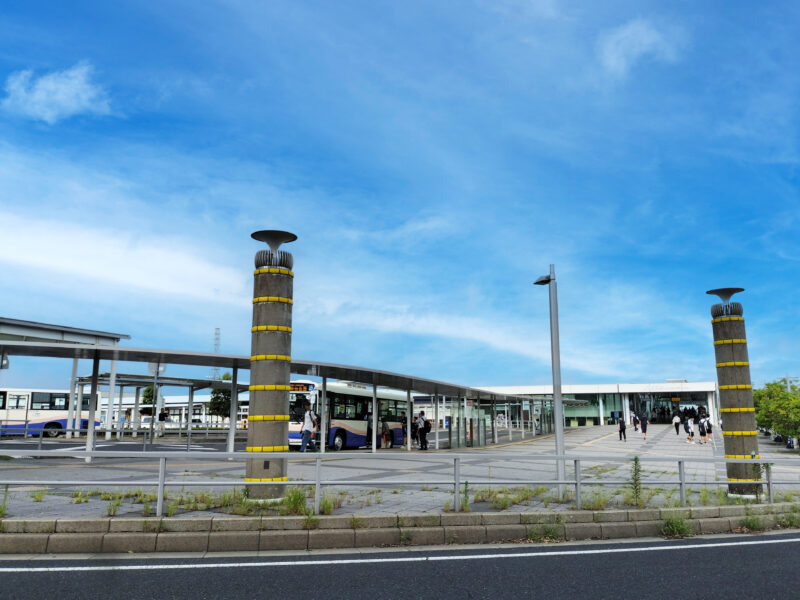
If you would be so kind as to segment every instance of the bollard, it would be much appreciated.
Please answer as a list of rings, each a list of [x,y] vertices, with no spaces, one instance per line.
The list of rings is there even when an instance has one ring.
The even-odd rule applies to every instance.
[[[165,488],[166,468],[166,464],[167,460],[165,456],[159,459],[159,474],[157,494],[157,499],[156,516],[160,517],[163,516],[163,504]]]
[[[581,470],[580,459],[574,459],[575,483],[575,491],[576,497],[575,504],[577,510],[581,510]]]
[[[315,462],[315,480],[314,503],[314,514],[319,514],[320,506],[320,494],[321,466],[321,457],[317,455]]]
[[[460,458],[454,458],[454,511],[459,513],[461,504],[460,497]]]
[[[684,461],[678,461],[679,472],[680,494],[680,500],[682,506],[686,506],[686,487],[684,467]]]

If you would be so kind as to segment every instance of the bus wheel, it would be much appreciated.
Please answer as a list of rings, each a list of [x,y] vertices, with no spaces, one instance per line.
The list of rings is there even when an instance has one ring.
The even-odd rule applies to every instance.
[[[345,445],[345,434],[341,431],[336,433],[333,443],[332,448],[333,450],[338,451],[344,449]]]
[[[50,423],[45,425],[44,430],[44,435],[48,437],[53,438],[58,437],[61,433],[61,426],[56,423]]]

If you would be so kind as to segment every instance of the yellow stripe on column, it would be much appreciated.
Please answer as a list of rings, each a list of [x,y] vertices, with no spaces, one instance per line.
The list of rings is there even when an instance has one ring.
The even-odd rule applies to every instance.
[[[746,407],[742,407],[744,408],[722,408],[721,407],[720,412],[727,413],[729,413],[752,412],[754,412],[755,409],[751,407],[750,408]]]
[[[716,368],[726,367],[745,366],[749,366],[749,362],[743,361],[736,361],[734,362],[726,362],[716,363]]]
[[[719,345],[732,344],[744,344],[746,343],[746,339],[725,339],[723,340],[718,340],[713,342],[715,346]]]
[[[291,327],[278,325],[260,325],[251,327],[251,332],[273,331],[277,331],[291,333],[292,331]]]
[[[245,482],[273,482],[288,481],[288,477],[284,476],[285,477],[265,478],[245,478]]]
[[[293,300],[290,298],[281,297],[273,296],[269,296],[265,297],[257,297],[253,298],[253,303],[271,302],[280,303],[284,303],[293,304]]]
[[[753,479],[733,478],[729,478],[731,477],[727,478],[727,481],[732,482],[759,482],[763,481],[759,478],[760,479]]]
[[[289,452],[289,445],[284,445],[282,446],[250,446],[246,447],[246,452]]]
[[[746,384],[738,384],[734,385],[723,385],[719,386],[718,390],[741,390],[752,389],[752,385]]]
[[[251,391],[290,391],[290,385],[250,385],[248,389]]]
[[[730,316],[726,317],[720,317],[713,319],[712,318],[712,323],[722,322],[733,321],[744,321],[744,318],[740,316]]]
[[[759,459],[760,455],[757,454],[753,456],[749,455],[739,455],[727,454],[723,456],[727,459]]]
[[[252,362],[270,360],[284,361],[291,362],[291,357],[287,355],[277,355],[273,354],[265,355],[252,355],[250,359]]]
[[[269,268],[259,268],[254,271],[254,275],[267,274],[276,274],[287,275],[291,277],[294,276],[293,272],[288,269],[271,267]]]
[[[722,431],[723,436],[753,436],[757,435],[757,431]]]
[[[290,415],[248,415],[248,421],[287,421],[290,419]]]

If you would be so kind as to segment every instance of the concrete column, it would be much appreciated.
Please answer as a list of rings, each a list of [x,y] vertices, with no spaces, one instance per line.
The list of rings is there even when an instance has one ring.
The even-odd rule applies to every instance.
[[[138,430],[140,426],[140,417],[139,413],[141,392],[141,387],[135,387],[135,396],[134,405],[132,413],[132,437],[138,437]]]
[[[247,450],[253,452],[288,452],[288,435],[293,289],[293,258],[290,253],[279,250],[280,244],[296,240],[295,234],[281,231],[267,230],[252,234],[253,239],[267,243],[271,249],[257,251],[255,258],[253,312],[251,344],[249,422],[247,437]],[[246,481],[286,481],[288,474],[286,459],[266,459],[262,456],[247,460]],[[279,498],[284,490],[279,486],[263,486],[248,486],[248,496],[255,498]]]
[[[90,394],[89,411],[86,442],[86,451],[91,451],[94,449],[95,435],[95,417],[97,409],[98,399],[98,385],[99,363],[99,359],[96,355],[93,359]],[[90,463],[92,458],[87,455],[85,462]]]
[[[122,428],[124,411],[123,404],[124,386],[120,384],[120,389],[118,401],[117,418],[117,438],[118,440],[122,438],[123,432]]]
[[[232,372],[230,406],[229,429],[227,439],[227,452],[234,452],[235,437],[238,418],[238,367],[233,367]]]
[[[78,393],[77,398],[76,411],[73,417],[73,423],[72,427],[75,429],[80,429],[82,424],[82,401],[84,394],[84,384],[78,384]],[[80,432],[77,432],[74,437],[80,437]]]
[[[377,389],[377,385],[373,382],[372,405],[372,453],[376,452],[377,448],[377,422],[378,414]]]
[[[719,295],[724,303],[712,305],[711,312],[716,364],[720,395],[720,409],[724,423],[723,435],[725,458],[759,457],[751,380],[742,305],[737,302],[730,302],[730,296],[742,290],[738,288],[727,288],[707,292]],[[750,464],[727,464],[728,492],[736,494],[755,494],[761,487],[761,476]]]
[[[187,406],[187,452],[191,446],[191,441],[193,418],[193,405],[194,387],[190,385]]]
[[[497,415],[496,410],[496,401],[494,397],[492,397],[491,402],[491,412],[492,434],[492,440],[493,444],[498,444],[498,435],[496,423],[496,419]]]
[[[411,423],[413,411],[411,396],[411,391],[407,389],[407,400],[406,423],[406,435],[407,451],[411,451],[412,444],[411,435]]]
[[[111,365],[108,389],[108,393],[105,423],[105,439],[110,440],[112,436],[113,426],[113,400],[116,387],[116,360],[112,360]]]
[[[327,398],[327,377],[322,377],[322,393],[321,397],[320,420],[321,421],[319,438],[320,452],[324,454],[326,450],[328,439],[327,430],[328,432],[328,421]]]
[[[437,393],[434,397],[435,401],[434,410],[434,423],[433,430],[435,437],[435,449],[438,450],[439,448],[439,396]]]
[[[68,430],[66,433],[66,438],[73,438],[72,431],[68,431],[74,427],[69,424],[74,421],[75,411],[75,401],[77,380],[76,382],[78,363],[78,358],[74,358],[73,363],[70,384],[70,391],[66,429]]]
[[[601,426],[605,424],[604,421],[604,403],[602,398],[598,398],[599,402],[599,425]]]

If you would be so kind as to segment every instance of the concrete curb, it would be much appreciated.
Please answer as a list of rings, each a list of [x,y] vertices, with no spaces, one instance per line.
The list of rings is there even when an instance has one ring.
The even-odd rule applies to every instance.
[[[793,515],[791,521],[800,522],[800,504],[778,503],[761,505],[600,511],[573,511],[525,513],[460,513],[365,516],[325,516],[307,520],[302,517],[129,518],[0,520],[0,554],[75,553],[212,552],[290,550],[490,543],[501,542],[615,539],[660,536],[665,517],[682,519],[694,534],[738,533],[749,519],[756,519],[764,529],[775,528],[784,515]]]

